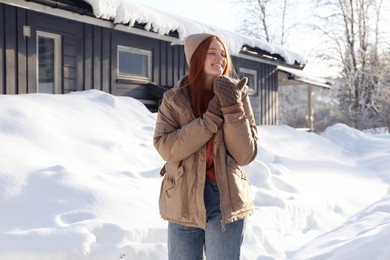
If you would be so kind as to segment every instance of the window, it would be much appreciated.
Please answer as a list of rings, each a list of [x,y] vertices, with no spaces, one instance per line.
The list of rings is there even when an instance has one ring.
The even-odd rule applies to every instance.
[[[255,70],[248,69],[244,68],[240,68],[239,70],[240,78],[245,77],[249,78],[248,79],[248,84],[249,90],[248,94],[251,95],[256,95],[258,91],[257,83],[258,85],[257,78],[257,71]]]
[[[61,64],[60,58],[61,48],[61,36],[57,34],[48,33],[46,32],[38,31],[37,35],[37,93],[43,93],[56,94],[60,93],[61,72],[60,68]]]
[[[118,79],[128,79],[132,80],[150,82],[151,80],[151,70],[152,70],[151,66],[152,52],[147,50],[140,49],[122,46],[118,46],[118,62],[117,71]]]

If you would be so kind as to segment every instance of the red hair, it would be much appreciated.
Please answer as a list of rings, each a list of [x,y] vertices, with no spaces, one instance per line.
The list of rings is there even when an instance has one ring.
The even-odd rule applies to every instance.
[[[204,87],[206,75],[204,69],[204,65],[209,47],[213,39],[218,40],[222,45],[225,51],[226,56],[227,60],[225,69],[223,75],[232,76],[229,74],[234,74],[234,70],[231,64],[231,60],[229,56],[225,45],[221,39],[217,36],[213,36],[206,39],[200,44],[194,53],[190,61],[189,67],[188,78],[191,94],[191,106],[196,117],[200,117],[207,109],[204,103]]]

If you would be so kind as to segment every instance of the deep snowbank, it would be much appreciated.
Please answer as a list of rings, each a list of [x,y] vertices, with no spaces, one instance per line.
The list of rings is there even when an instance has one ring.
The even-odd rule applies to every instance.
[[[152,145],[155,117],[139,101],[126,97],[117,97],[95,90],[62,95],[35,94],[0,97],[0,259],[166,259],[166,222],[159,218],[157,202],[161,180],[158,173],[163,162]],[[344,259],[347,255],[354,259],[390,259],[389,230],[390,224],[389,175],[390,135],[368,135],[340,124],[327,129],[322,136],[311,133],[300,132],[285,126],[259,126],[259,154],[253,163],[245,167],[252,184],[252,192],[256,209],[249,221],[243,247],[243,259],[307,259],[311,257],[318,259]]]

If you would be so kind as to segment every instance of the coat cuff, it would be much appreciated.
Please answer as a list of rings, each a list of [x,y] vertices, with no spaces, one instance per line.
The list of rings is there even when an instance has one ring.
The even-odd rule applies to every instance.
[[[243,104],[244,103],[240,102],[234,105],[230,106],[221,107],[221,110],[224,115],[228,114],[239,113],[237,112],[242,112],[244,111]]]
[[[232,123],[240,121],[246,119],[247,117],[244,111],[242,111],[238,112],[229,114],[224,114],[224,118],[225,122],[230,123]]]
[[[206,126],[212,133],[216,133],[223,122],[223,119],[212,113],[208,111],[207,111],[204,113],[203,120]]]

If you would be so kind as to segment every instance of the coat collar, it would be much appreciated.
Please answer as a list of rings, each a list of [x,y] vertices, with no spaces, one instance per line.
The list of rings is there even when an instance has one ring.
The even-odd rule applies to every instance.
[[[183,106],[186,108],[193,114],[193,111],[191,107],[191,98],[190,87],[188,83],[188,76],[186,75],[176,84],[174,88],[172,88],[172,99],[174,102],[178,102]]]

